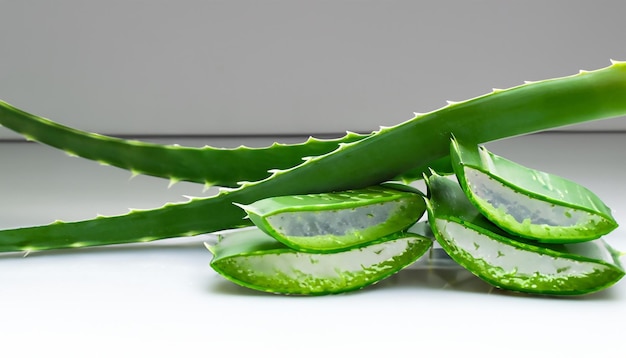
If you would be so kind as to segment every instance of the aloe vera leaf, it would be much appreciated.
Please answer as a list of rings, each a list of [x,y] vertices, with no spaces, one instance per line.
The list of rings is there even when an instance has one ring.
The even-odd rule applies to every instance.
[[[559,176],[526,167],[490,152],[484,146],[469,145],[453,138],[451,142],[451,154],[456,175],[463,189],[470,200],[488,219],[505,230],[519,236],[544,242],[559,243],[572,243],[596,239],[614,230],[618,225],[605,203],[594,193],[579,184]]]
[[[334,139],[320,139],[311,137],[303,143],[287,144],[275,143],[267,147],[257,148],[242,146],[235,148],[220,148],[205,146],[200,148],[175,145],[165,145],[136,140],[127,140],[78,130],[23,111],[5,102],[0,101],[0,124],[23,135],[27,138],[63,150],[69,154],[131,171],[135,175],[141,174],[169,179],[174,182],[181,181],[195,182],[211,186],[236,187],[243,181],[257,181],[268,177],[272,170],[288,169],[301,163],[307,157],[316,156],[330,152],[336,149],[340,143],[351,143],[365,138],[369,135],[347,132],[345,136]],[[452,170],[448,160],[440,160],[419,168],[415,168],[401,175],[396,179],[408,182],[420,179],[428,168],[443,172]]]
[[[429,221],[437,241],[455,261],[483,280],[496,287],[521,292],[550,295],[576,295],[594,292],[610,287],[625,275],[617,253],[603,239],[571,244],[549,244],[532,242],[505,232],[485,218],[469,200],[456,182],[435,174],[427,178],[428,194],[426,201]]]
[[[401,185],[387,186],[381,185],[360,189],[329,193],[282,196],[263,199],[248,205],[241,205],[255,225],[287,246],[299,251],[314,252],[331,252],[342,251],[348,248],[365,244],[379,238],[405,229],[417,221],[425,213],[425,205],[422,193],[410,187]]]
[[[223,192],[216,196],[193,200],[187,203],[169,204],[161,208],[90,220],[0,231],[0,251],[18,251],[32,249],[48,249],[144,241],[199,234],[250,225],[249,221],[244,219],[245,212],[231,203],[249,204],[260,199],[275,196],[329,192],[360,188],[381,183],[397,176],[410,169],[422,166],[449,155],[449,141],[452,133],[469,142],[479,143],[565,125],[618,116],[626,114],[626,63],[615,62],[610,67],[566,77],[529,83],[506,90],[499,90],[467,101],[451,104],[432,112],[418,115],[413,119],[393,127],[384,128],[362,140],[351,143],[341,143],[337,149],[327,154],[309,158],[292,169],[275,171],[270,177],[256,183],[245,183],[237,190]]]
[[[405,233],[397,233],[377,240],[367,245],[340,252],[330,253],[307,253],[294,250],[277,241],[256,227],[252,227],[221,234],[217,244],[209,247],[214,256],[210,264],[213,269],[227,279],[242,286],[261,291],[284,294],[307,295],[335,294],[364,288],[390,276],[419,259],[432,245],[432,240],[415,234]]]
[[[270,170],[289,168],[302,163],[304,157],[320,155],[336,149],[340,143],[347,143],[364,139],[365,135],[349,132],[340,139],[323,139],[309,138],[306,142],[295,144],[283,144],[275,143],[270,146],[261,148],[240,147],[236,148],[218,148],[206,146],[201,148],[188,147],[175,145],[164,145],[135,140],[127,140],[78,130],[26,112],[0,100],[0,124],[23,135],[27,138],[63,150],[69,154],[131,171],[134,175],[141,174],[165,178],[175,181],[185,181],[201,183],[210,186],[237,187],[241,181],[259,181],[271,175]]]

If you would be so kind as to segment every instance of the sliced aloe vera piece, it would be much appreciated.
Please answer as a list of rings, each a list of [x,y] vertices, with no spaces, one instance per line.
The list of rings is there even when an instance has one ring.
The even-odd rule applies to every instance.
[[[516,291],[539,294],[560,295],[570,295],[583,294],[598,291],[613,285],[624,276],[624,271],[615,250],[601,239],[579,243],[565,244],[549,244],[533,242],[514,236],[500,229],[484,217],[466,197],[458,183],[437,175],[432,175],[427,179],[428,191],[427,207],[429,220],[437,241],[453,259],[477,276],[497,287]]]
[[[451,156],[454,169],[460,184],[468,197],[485,216],[506,231],[533,240],[552,243],[568,243],[592,240],[600,237],[612,231],[618,226],[609,209],[600,198],[585,187],[559,176],[525,167],[490,152],[481,146],[465,144],[453,138],[451,145]]]
[[[431,247],[432,240],[417,234],[401,232],[376,240],[368,245],[341,252],[331,253],[304,253],[289,248],[255,227],[231,231],[220,235],[217,245],[207,247],[214,254],[210,264],[213,269],[227,279],[242,286],[261,291],[284,294],[311,295],[332,294],[356,290],[375,283],[393,274],[416,261]]]
[[[407,228],[423,216],[425,209],[423,194],[409,186],[388,184],[361,189],[330,193],[273,197],[261,200],[249,205],[241,205],[255,225],[271,236],[288,246],[300,251],[313,252],[335,252],[365,244],[379,238]]]

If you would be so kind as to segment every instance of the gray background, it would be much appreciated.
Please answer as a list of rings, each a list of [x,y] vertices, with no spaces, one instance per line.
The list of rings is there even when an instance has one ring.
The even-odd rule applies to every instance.
[[[532,80],[575,74],[579,69],[593,70],[609,65],[609,59],[626,60],[625,1],[336,1],[293,0],[165,1],[113,0],[103,1],[60,0],[0,0],[0,98],[25,110],[81,129],[110,134],[145,135],[205,135],[338,133],[346,130],[367,131],[409,119],[414,111],[423,112],[443,106],[446,100],[462,100],[491,91],[491,87],[504,88]],[[574,127],[578,129],[625,130],[626,122],[621,118]],[[1,127],[0,138],[20,138]]]
[[[366,131],[408,119],[414,111],[425,111],[501,87],[608,66],[610,58],[626,60],[624,1],[436,1],[257,1],[0,0],[0,98],[24,109],[90,131],[131,135],[333,133],[349,129]],[[206,357],[208,352],[230,357],[240,352],[255,357],[329,356],[363,356],[400,357],[414,351],[422,356],[541,357],[605,357],[623,351],[626,281],[606,291],[574,299],[544,299],[491,292],[450,270],[420,274],[407,270],[363,292],[305,299],[256,294],[226,282],[209,268],[210,253],[200,244],[208,238],[200,236],[190,239],[88,249],[6,254],[0,260],[0,339],[3,356],[124,357]],[[144,209],[183,199],[181,195],[210,195],[199,185],[178,184],[168,189],[168,181],[141,175],[129,181],[129,172],[70,158],[42,146],[24,143],[0,143],[1,184],[0,227],[6,228],[124,213],[130,207]],[[575,180],[597,193],[614,211],[620,226],[607,240],[620,251],[626,251],[626,204],[623,161],[626,132],[606,134],[552,133],[516,138],[488,145],[495,153],[527,165]],[[626,129],[623,118],[592,123],[595,129]],[[242,138],[208,138],[212,142],[239,143]],[[3,138],[19,138],[2,130]],[[200,138],[183,142],[205,142]],[[265,141],[271,138],[243,138]]]

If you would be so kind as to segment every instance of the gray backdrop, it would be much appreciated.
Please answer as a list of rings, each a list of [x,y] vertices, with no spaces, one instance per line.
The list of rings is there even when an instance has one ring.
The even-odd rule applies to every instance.
[[[445,100],[463,100],[490,91],[492,87],[505,88],[530,80],[575,74],[580,68],[589,70],[609,66],[609,59],[626,60],[626,1],[384,1],[244,0],[206,1],[122,0],[93,1],[75,0],[0,0],[0,98],[25,110],[86,130],[112,134],[147,135],[285,134],[338,133],[346,130],[369,131],[381,125],[392,125],[411,118],[413,111],[423,112],[441,107]],[[625,130],[626,122],[621,118],[575,127],[579,129]],[[0,129],[0,138],[19,138],[5,129]]]

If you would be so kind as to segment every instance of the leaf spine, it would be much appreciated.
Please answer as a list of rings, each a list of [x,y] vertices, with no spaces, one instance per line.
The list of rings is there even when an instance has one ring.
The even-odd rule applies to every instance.
[[[247,220],[248,219],[250,218],[247,212],[251,206],[234,202],[232,202],[232,204],[240,208],[246,212],[246,214],[243,218]]]
[[[392,128],[393,127],[387,126],[379,126],[379,132],[383,132]]]
[[[225,195],[229,194],[229,193],[240,189],[238,188],[220,187],[218,189],[218,196],[221,195]]]
[[[239,181],[238,183],[237,181],[237,185],[241,187],[249,186],[250,185],[256,182],[246,181]]]
[[[24,251],[24,256],[22,257],[25,257],[29,255],[38,251],[38,250],[35,246],[29,245],[25,246],[22,247],[22,248]]]
[[[179,182],[180,182],[180,179],[178,178],[171,177],[168,184],[168,189],[169,189],[173,186]]]
[[[290,169],[286,169],[282,170],[276,169],[277,170],[272,170],[271,175],[265,179],[262,180],[268,180],[280,175],[281,175],[289,171],[290,171]],[[305,161],[301,164],[298,165],[303,165],[303,164],[308,162],[310,161]]]

